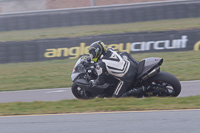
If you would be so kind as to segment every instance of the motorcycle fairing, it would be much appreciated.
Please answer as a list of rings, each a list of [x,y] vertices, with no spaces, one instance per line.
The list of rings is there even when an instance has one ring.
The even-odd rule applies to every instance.
[[[89,84],[87,80],[83,79],[78,79],[74,82],[80,86],[84,87],[84,89],[97,95],[99,95],[103,94],[106,88],[108,88],[109,84],[105,83],[105,84],[92,87],[89,87]]]
[[[160,66],[163,62],[163,58],[153,57],[149,58],[146,58],[144,59],[140,62],[139,63],[137,67],[137,72],[138,70],[137,75],[137,79],[140,79],[141,78],[150,72],[154,69]]]

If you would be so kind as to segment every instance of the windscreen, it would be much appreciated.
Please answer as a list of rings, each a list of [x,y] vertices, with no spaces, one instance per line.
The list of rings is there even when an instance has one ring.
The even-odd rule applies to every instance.
[[[85,68],[81,62],[84,60],[85,60],[85,56],[83,56],[79,58],[74,67],[72,73],[71,78],[73,82],[80,74],[85,73]]]

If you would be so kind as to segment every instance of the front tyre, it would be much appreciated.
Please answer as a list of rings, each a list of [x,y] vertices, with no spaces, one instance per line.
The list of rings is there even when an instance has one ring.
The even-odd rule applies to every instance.
[[[173,75],[167,72],[165,72],[161,71],[161,72],[154,76],[149,79],[148,80],[148,85],[150,86],[148,86],[151,91],[153,94],[154,95],[158,96],[165,97],[169,96],[176,97],[180,94],[181,90],[181,85],[178,79]]]
[[[95,97],[96,97],[96,96],[89,92],[84,89],[76,84],[77,83],[73,83],[72,88],[71,89],[74,96],[78,99],[91,99]]]

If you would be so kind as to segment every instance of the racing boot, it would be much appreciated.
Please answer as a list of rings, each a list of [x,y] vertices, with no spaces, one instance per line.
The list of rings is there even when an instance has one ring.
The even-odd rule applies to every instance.
[[[142,97],[145,91],[146,90],[144,86],[138,88],[134,88],[130,90],[129,91],[124,93],[122,96],[123,97],[131,97],[129,96],[137,97]]]

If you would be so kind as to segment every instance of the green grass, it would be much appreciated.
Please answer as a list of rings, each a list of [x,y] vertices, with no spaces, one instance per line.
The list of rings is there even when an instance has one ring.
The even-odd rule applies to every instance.
[[[21,90],[37,89],[48,88],[56,88],[69,87],[72,85],[71,78],[71,73],[74,65],[77,59],[72,60],[68,59],[63,60],[58,60],[41,62],[25,63],[21,63],[1,64],[0,67],[1,72],[0,81],[0,91]],[[140,60],[144,58],[151,57],[160,57],[164,58],[164,62],[161,68],[162,71],[166,71],[171,73],[176,76],[180,80],[200,80],[200,73],[199,69],[200,63],[200,52],[196,51],[189,51],[187,52],[174,52],[154,53],[150,53],[136,54],[132,55],[135,59]]]
[[[167,20],[154,21],[142,22],[132,23],[101,25],[94,25],[82,26],[66,27],[52,28],[42,29],[28,30],[14,31],[4,32],[0,32],[0,42],[13,41],[23,41],[39,39],[53,38],[70,37],[76,37],[89,36],[105,34],[128,33],[126,32],[141,32],[146,31],[150,32],[155,31],[162,31],[177,30],[196,29],[200,29],[200,18],[189,18],[185,19],[181,19]]]
[[[48,114],[69,113],[73,113],[90,112],[111,111],[129,111],[150,110],[165,110],[186,109],[200,109],[200,96],[194,96],[190,97],[184,97],[174,98],[170,97],[166,98],[160,98],[156,97],[152,98],[143,98],[139,99],[133,98],[113,98],[103,99],[81,100],[66,100],[54,102],[41,102],[21,103],[22,102],[14,103],[1,103],[0,106],[0,115],[18,115],[39,114]]]

